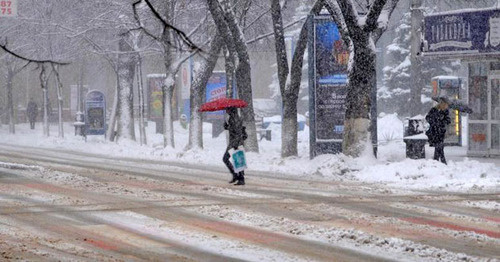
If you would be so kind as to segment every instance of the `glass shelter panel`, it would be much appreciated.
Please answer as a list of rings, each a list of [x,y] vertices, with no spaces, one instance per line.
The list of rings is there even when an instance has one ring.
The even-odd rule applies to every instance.
[[[492,120],[500,120],[500,79],[496,78],[492,79],[491,80],[491,98]]]
[[[491,149],[496,150],[500,150],[500,125],[498,124],[492,124],[491,127]]]
[[[469,105],[472,109],[473,113],[469,115],[469,120],[487,120],[488,116],[488,95],[487,80],[487,76],[471,76],[470,78],[469,95],[468,93],[469,101]]]
[[[469,124],[469,151],[476,152],[483,152],[488,150],[487,135],[487,129],[488,125],[486,124]]]

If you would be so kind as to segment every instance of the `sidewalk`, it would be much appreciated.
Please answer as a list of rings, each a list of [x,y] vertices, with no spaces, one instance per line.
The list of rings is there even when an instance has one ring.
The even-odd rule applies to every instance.
[[[467,158],[471,160],[474,160],[483,163],[493,163],[498,167],[496,168],[500,168],[500,156],[483,157],[473,156],[467,156],[467,147],[453,146],[449,146],[451,147],[445,147],[444,152],[445,150],[445,155],[447,160],[458,161],[462,161]],[[430,147],[426,144],[426,159],[432,159],[434,152],[434,148]]]

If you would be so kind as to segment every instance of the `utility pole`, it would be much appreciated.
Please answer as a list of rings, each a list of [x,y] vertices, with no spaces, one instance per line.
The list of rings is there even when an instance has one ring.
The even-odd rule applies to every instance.
[[[422,4],[423,0],[411,0],[410,8],[411,14],[411,36],[410,59],[411,64],[410,69],[410,116],[414,116],[420,113],[422,108],[421,97],[422,89],[424,88],[425,84],[422,78],[422,68],[421,66],[422,62],[418,54],[421,52],[421,37],[422,33],[423,13]]]

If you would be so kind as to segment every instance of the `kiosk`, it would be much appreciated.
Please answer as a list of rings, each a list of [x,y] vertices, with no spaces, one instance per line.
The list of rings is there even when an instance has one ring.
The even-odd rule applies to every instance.
[[[424,18],[424,38],[422,44],[422,55],[432,59],[459,59],[467,65],[468,72],[465,99],[473,111],[468,117],[468,146],[467,155],[500,156],[500,8],[488,8],[486,9],[474,9],[458,10],[451,12],[437,13],[429,15]]]

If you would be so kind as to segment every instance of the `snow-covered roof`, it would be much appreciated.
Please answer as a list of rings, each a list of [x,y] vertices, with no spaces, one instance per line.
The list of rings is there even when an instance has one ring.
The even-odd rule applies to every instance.
[[[456,80],[460,78],[456,76],[455,76],[439,75],[441,76],[436,76],[431,78],[431,80],[437,79],[450,80]]]
[[[491,8],[475,9],[477,8],[472,9],[472,8],[463,9],[447,11],[429,14],[424,16],[428,17],[433,16],[447,15],[458,14],[476,12],[483,11],[487,11],[500,10],[500,8],[494,7],[489,7]]]

